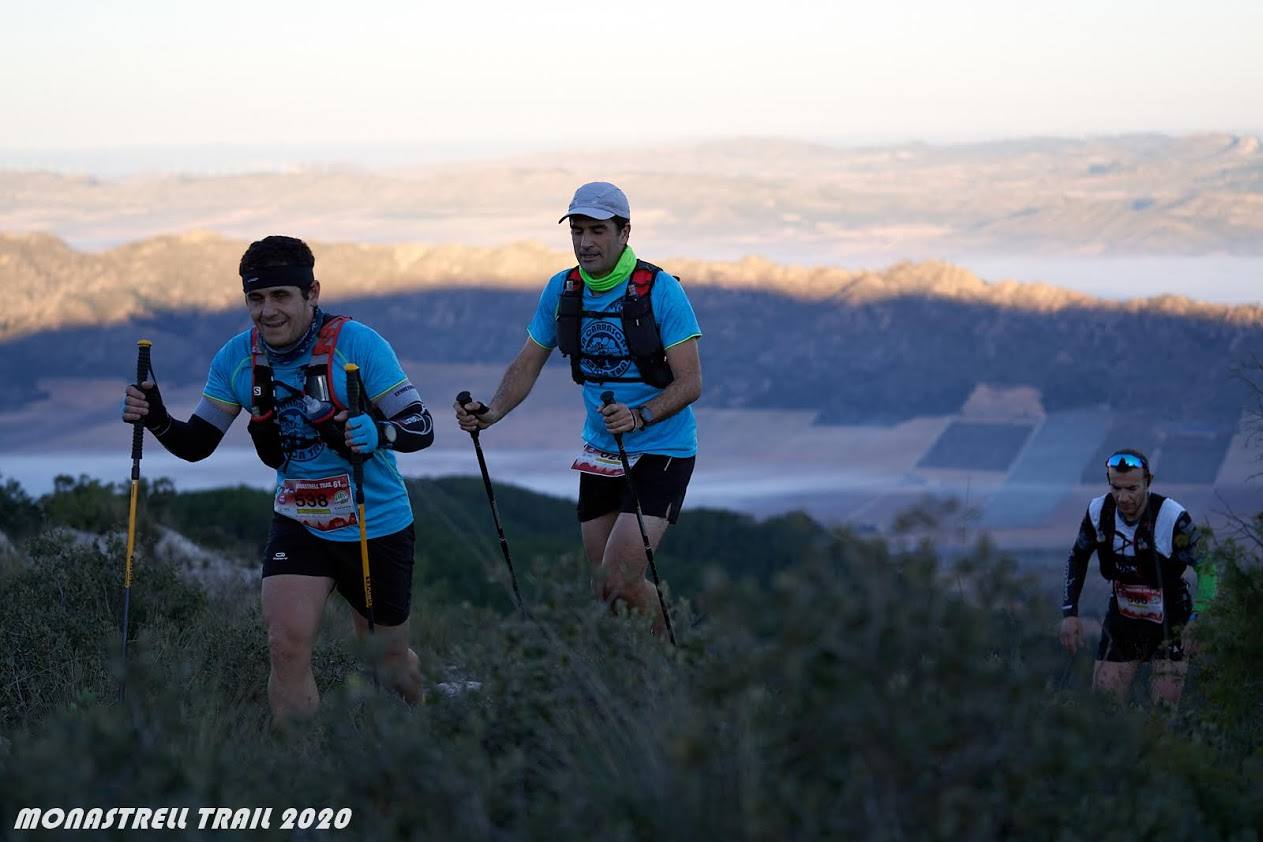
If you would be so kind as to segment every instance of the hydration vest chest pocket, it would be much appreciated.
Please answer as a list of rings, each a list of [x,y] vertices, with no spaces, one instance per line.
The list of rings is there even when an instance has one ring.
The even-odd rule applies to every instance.
[[[582,295],[563,295],[559,300],[557,312],[557,336],[558,346],[562,354],[569,356],[578,355],[580,348],[580,324],[582,316]]]
[[[655,388],[664,388],[672,382],[674,378],[665,357],[665,352],[652,311],[650,297],[632,297],[624,298],[621,316],[626,343],[644,381]]]
[[[329,423],[342,406],[334,393],[333,362],[339,335],[349,316],[326,316],[318,331],[304,374],[301,390],[274,377],[271,361],[256,328],[251,331],[251,436],[258,454],[266,464],[276,468],[294,456],[304,461],[318,454],[303,436],[295,436],[292,427],[286,435],[282,435],[276,413],[277,403],[275,387],[280,387],[288,393],[291,401],[296,400],[299,414],[317,431],[324,444],[348,459],[350,451],[346,447],[341,429]],[[306,454],[295,451],[295,446]]]

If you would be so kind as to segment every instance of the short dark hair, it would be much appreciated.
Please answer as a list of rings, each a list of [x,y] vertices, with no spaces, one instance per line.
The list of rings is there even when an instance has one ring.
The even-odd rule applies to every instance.
[[[272,235],[251,243],[240,260],[239,273],[242,277],[253,271],[265,268],[284,266],[293,266],[307,268],[314,268],[315,257],[305,242],[296,238],[278,235]]]
[[[630,221],[628,218],[616,215],[610,218],[610,221],[614,223],[617,232],[621,232],[629,225]]]

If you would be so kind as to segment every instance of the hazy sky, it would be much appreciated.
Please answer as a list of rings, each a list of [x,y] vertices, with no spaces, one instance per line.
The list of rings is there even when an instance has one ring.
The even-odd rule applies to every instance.
[[[955,140],[1021,135],[1263,130],[1263,2],[1160,3],[1155,0],[1036,3],[993,2],[811,2],[792,0],[754,4],[645,0],[637,2],[303,2],[49,2],[6,3],[0,33],[0,149],[36,150],[167,144],[477,144],[496,147],[620,140],[627,142],[750,134],[856,142],[908,139]]]

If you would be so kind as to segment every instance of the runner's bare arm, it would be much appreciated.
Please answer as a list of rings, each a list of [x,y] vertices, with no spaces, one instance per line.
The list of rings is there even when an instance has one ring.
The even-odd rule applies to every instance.
[[[698,339],[694,337],[666,349],[666,356],[674,379],[660,394],[645,404],[652,413],[655,423],[680,411],[694,402],[702,395],[702,378]]]
[[[454,404],[458,421],[463,429],[469,431],[484,429],[505,416],[526,398],[536,381],[552,350],[544,347],[528,337],[519,353],[506,370],[494,396],[485,412],[475,416],[460,405]]]

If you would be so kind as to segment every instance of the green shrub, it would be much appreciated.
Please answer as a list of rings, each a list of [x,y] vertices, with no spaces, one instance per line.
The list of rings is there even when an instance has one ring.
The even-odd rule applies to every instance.
[[[120,653],[125,548],[118,538],[96,544],[83,543],[56,529],[32,540],[27,546],[28,562],[0,578],[0,600],[5,606],[5,618],[0,627],[0,732],[40,717],[59,704],[112,698],[117,689],[116,661]],[[133,639],[157,623],[185,623],[195,617],[206,601],[202,592],[178,579],[170,566],[147,555],[134,568],[129,614],[130,633]]]
[[[19,541],[36,533],[42,522],[42,513],[38,505],[22,488],[15,479],[7,479],[0,487],[0,531],[14,541]]]
[[[262,558],[272,518],[272,493],[239,485],[238,487],[180,492],[176,494],[151,495],[148,501],[149,511],[155,519],[202,546],[254,561]]]
[[[51,523],[93,533],[101,533],[123,530],[127,528],[130,488],[104,482],[84,475],[76,479],[67,475],[58,475],[54,480],[53,492],[41,498],[40,503],[46,518]]]
[[[15,738],[0,750],[0,820],[23,804],[114,803],[349,806],[355,838],[732,839],[1131,839],[1254,838],[1263,816],[1249,750],[1207,749],[1206,732],[1174,730],[1161,711],[1121,706],[1055,686],[1065,661],[1049,632],[1056,618],[1005,560],[984,544],[950,571],[941,568],[928,544],[901,552],[843,535],[822,544],[762,589],[755,579],[713,575],[703,595],[711,611],[703,623],[679,613],[680,649],[653,640],[642,617],[610,617],[569,569],[556,564],[537,571],[530,608],[535,619],[421,599],[414,614],[413,637],[431,687],[428,704],[411,708],[375,688],[354,666],[360,650],[348,641],[345,609],[331,608],[316,656],[322,711],[308,726],[275,736],[268,729],[265,698],[266,654],[256,598],[188,600],[149,617],[137,634],[126,705],[114,704],[104,672],[48,685],[41,710],[17,710]],[[24,584],[22,611],[29,614],[59,592],[53,580],[83,579],[88,594],[103,589],[100,554],[75,549],[41,562],[65,573]],[[97,657],[88,643],[111,629],[110,599],[84,596],[67,601],[79,607],[81,660]],[[436,681],[480,680],[480,690],[448,696],[434,688]],[[1244,610],[1225,609],[1216,623],[1251,622]],[[1254,653],[1228,649],[1219,657],[1247,659]]]

